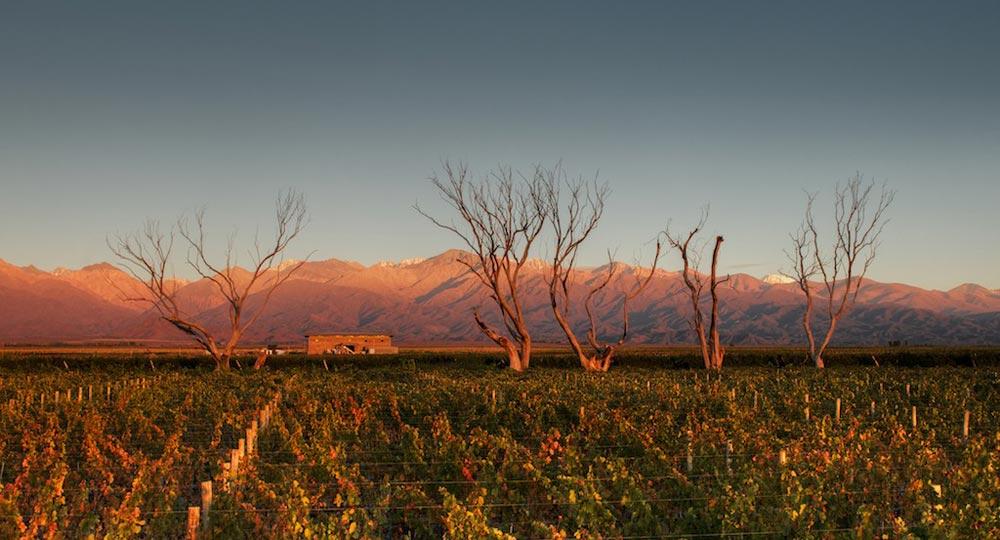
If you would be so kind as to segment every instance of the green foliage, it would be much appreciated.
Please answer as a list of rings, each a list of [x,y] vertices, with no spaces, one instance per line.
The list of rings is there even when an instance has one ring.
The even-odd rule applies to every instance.
[[[559,367],[560,356],[541,357],[531,373],[517,374],[490,366],[485,355],[435,354],[365,362],[337,362],[330,371],[299,358],[277,363],[262,372],[211,373],[210,366],[148,370],[148,364],[113,361],[65,367],[60,361],[34,370],[0,365],[0,538],[176,538],[183,532],[187,507],[199,504],[198,483],[215,479],[215,500],[200,539],[261,538],[413,539],[418,538],[599,538],[715,535],[788,538],[1000,538],[1000,432],[1000,371],[989,367],[883,368],[738,368],[710,374],[700,370],[654,368],[656,358],[627,357],[613,372],[595,375]],[[221,487],[222,462],[256,411],[280,390],[281,398],[270,425],[260,433],[255,454],[226,491]],[[962,439],[963,412],[971,413],[971,435]],[[918,407],[918,426],[912,427],[912,407]],[[836,419],[835,400],[842,400],[840,420]]]

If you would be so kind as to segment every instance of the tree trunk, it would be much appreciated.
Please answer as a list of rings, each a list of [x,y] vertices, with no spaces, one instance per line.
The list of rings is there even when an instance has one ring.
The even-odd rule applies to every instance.
[[[823,369],[825,366],[824,362],[822,358],[824,352],[832,338],[839,318],[837,315],[831,318],[827,333],[822,344],[821,344],[819,348],[813,355],[814,364],[816,368]]]
[[[584,367],[589,371],[602,372],[606,372],[609,370],[615,350],[615,347],[611,346],[606,346],[603,350],[593,356],[590,360],[589,367]]]
[[[267,359],[267,351],[262,351],[258,356],[254,364],[253,368],[255,371],[261,369],[264,365]]]
[[[711,359],[712,365],[710,369],[720,371],[722,368],[725,350],[718,342],[717,334],[714,339],[714,344],[711,353]]]
[[[215,341],[209,336],[206,340],[198,340],[207,353],[208,352],[215,364],[215,371],[224,371],[228,370],[230,366],[229,361],[229,350],[227,349],[220,351]]]
[[[566,336],[573,351],[576,355],[581,366],[586,371],[607,371],[607,368],[599,358],[597,354],[590,356],[583,352],[583,348],[570,327],[568,322],[559,308],[557,300],[556,283],[555,277],[550,285],[550,298],[552,310],[556,320]]]
[[[230,361],[230,354],[226,353],[221,353],[216,359],[216,371],[229,371],[231,366]]]
[[[815,367],[819,369],[825,369],[825,364],[823,359],[820,354],[812,354],[811,357],[813,361]]]
[[[822,369],[824,367],[821,354],[817,353],[815,340],[811,326],[812,302],[812,295],[808,283],[800,282],[800,287],[803,291],[806,297],[806,306],[803,315],[803,326],[807,339],[809,351],[809,357],[815,367]]]
[[[502,345],[505,349],[507,356],[508,368],[516,372],[521,372],[526,369],[521,356],[516,347],[514,347],[513,343],[505,339]]]
[[[531,350],[531,341],[530,337],[524,337],[521,343],[519,357],[519,368],[514,371],[522,371],[528,369],[530,364]]]
[[[483,333],[498,345],[503,348],[507,356],[508,367],[513,370],[519,372],[526,370],[530,359],[530,338],[525,339],[520,343],[520,347],[513,341],[501,335],[487,325],[481,318],[477,312],[474,312],[474,317],[477,324]]]
[[[722,236],[717,236],[713,252],[711,267],[710,282],[710,289],[712,304],[710,318],[710,331],[711,349],[712,369],[717,370],[721,370],[724,356],[724,350],[720,343],[718,328],[718,309],[719,303],[717,291],[718,282],[717,277],[717,264],[721,245],[724,240]]]
[[[698,338],[698,341],[705,368],[710,370],[713,369],[713,360],[709,351],[707,339],[706,339],[704,327],[700,320],[700,312],[695,316],[699,317],[695,323],[695,331]]]

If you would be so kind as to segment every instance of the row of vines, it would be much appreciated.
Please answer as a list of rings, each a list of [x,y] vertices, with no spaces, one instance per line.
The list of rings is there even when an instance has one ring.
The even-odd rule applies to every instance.
[[[281,399],[248,458],[202,518],[196,538],[353,538],[394,539],[451,538],[1000,538],[1000,371],[990,368],[733,369],[721,374],[632,367],[596,376],[545,367],[520,375],[482,366],[421,364],[401,360],[374,366],[301,366],[257,373],[216,374],[188,369],[140,380],[94,370],[44,375],[5,373],[0,388],[0,538],[185,538],[185,509],[199,503],[199,484],[223,476],[222,465],[254,410],[280,391]],[[65,388],[71,399],[54,402],[54,388]]]
[[[250,377],[177,373],[129,378],[127,374],[92,372],[38,375],[4,374],[0,386],[0,539],[179,538],[184,530],[184,509],[190,500],[197,500],[198,481],[222,476],[222,450],[235,446],[250,413],[274,391],[275,381],[261,375]]]

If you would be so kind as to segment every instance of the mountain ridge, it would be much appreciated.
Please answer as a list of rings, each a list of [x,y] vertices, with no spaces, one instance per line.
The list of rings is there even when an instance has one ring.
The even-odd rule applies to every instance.
[[[335,259],[305,262],[296,274],[276,291],[265,312],[245,336],[244,342],[298,344],[305,334],[341,331],[391,332],[399,343],[488,343],[471,318],[476,308],[490,321],[501,323],[483,287],[459,259],[470,255],[460,250],[449,250],[429,258],[366,265]],[[142,296],[142,284],[118,267],[103,262],[76,270],[61,268],[48,273],[32,266],[18,267],[0,260],[0,342],[37,343],[73,340],[185,340],[185,336],[160,320],[147,302],[126,301],[123,296]],[[946,291],[929,290],[909,285],[865,280],[856,305],[841,321],[834,339],[834,345],[877,345],[895,341],[914,344],[986,345],[1000,343],[1000,292],[975,284],[962,284]],[[733,274],[720,291],[720,336],[728,345],[801,345],[803,300],[797,284],[745,274]],[[644,293],[630,303],[630,344],[693,344],[689,322],[690,302],[679,272],[658,270]],[[536,342],[561,343],[565,340],[551,315],[543,260],[524,267],[522,288],[526,315]],[[227,322],[228,308],[210,280],[178,282],[178,298],[195,319],[219,331]],[[621,331],[621,294],[645,269],[622,265],[620,275],[593,299],[599,334],[616,340]],[[571,323],[582,332],[587,319],[581,302],[589,284],[602,280],[607,265],[574,271],[574,304],[570,310]],[[255,310],[262,298],[251,294],[248,307]],[[817,323],[821,323],[821,304],[817,303]]]

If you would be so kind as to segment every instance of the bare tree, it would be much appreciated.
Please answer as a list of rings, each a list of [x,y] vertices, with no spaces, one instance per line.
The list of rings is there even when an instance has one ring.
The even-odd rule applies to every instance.
[[[279,195],[276,205],[276,233],[272,242],[264,244],[257,235],[249,254],[251,261],[249,270],[238,269],[234,234],[230,236],[219,263],[210,262],[203,209],[195,213],[193,222],[183,217],[167,231],[162,230],[157,220],[148,220],[140,231],[124,235],[116,235],[108,239],[108,247],[120,261],[120,266],[143,284],[143,294],[129,295],[126,299],[149,303],[163,319],[198,343],[214,360],[217,370],[229,369],[230,361],[243,334],[260,316],[277,287],[289,279],[305,261],[300,261],[288,266],[282,264],[282,255],[292,240],[299,235],[306,223],[306,208],[303,195],[292,190]],[[186,264],[199,276],[210,281],[222,296],[228,309],[229,335],[224,341],[218,340],[205,325],[188,312],[178,296],[179,282],[173,275],[174,245],[178,235],[187,248]],[[248,309],[247,301],[252,293],[261,293],[252,310]],[[259,369],[263,363],[260,356],[254,368]]]
[[[705,284],[705,277],[698,271],[701,251],[692,242],[707,220],[708,214],[706,210],[695,228],[690,231],[686,237],[673,236],[668,229],[665,233],[668,243],[679,251],[683,264],[682,277],[688,290],[693,310],[692,319],[692,326],[695,332],[706,369],[713,370],[721,370],[725,351],[720,342],[718,331],[718,286],[728,281],[730,276],[721,279],[717,278],[717,266],[720,249],[724,240],[722,236],[716,236],[712,255],[711,266],[708,282],[711,304],[708,334],[706,335],[701,299]]]
[[[614,354],[624,344],[629,330],[629,302],[642,292],[654,274],[662,245],[658,242],[652,266],[644,279],[638,276],[636,282],[631,289],[623,292],[623,323],[621,338],[616,343],[603,343],[598,340],[596,322],[592,307],[592,298],[606,288],[618,272],[619,266],[609,254],[609,262],[604,279],[591,288],[584,302],[589,324],[587,340],[591,348],[591,353],[585,352],[569,323],[569,314],[572,301],[570,291],[579,248],[596,227],[603,213],[605,200],[609,192],[607,184],[598,185],[596,179],[592,186],[581,181],[572,184],[565,182],[558,168],[548,172],[551,176],[545,184],[548,188],[548,199],[549,223],[552,230],[554,247],[548,283],[551,308],[558,324],[565,334],[573,351],[585,371],[608,371]],[[564,185],[569,189],[565,197],[560,189]]]
[[[808,342],[810,358],[817,368],[825,368],[823,354],[830,342],[839,320],[855,303],[865,276],[876,256],[881,233],[888,221],[885,213],[896,195],[883,184],[875,200],[875,182],[865,183],[861,175],[857,174],[835,190],[834,205],[834,242],[829,253],[821,251],[818,228],[815,222],[813,209],[817,194],[807,194],[806,214],[803,222],[795,233],[791,234],[792,251],[786,253],[794,268],[794,277],[806,300],[803,323]],[[813,331],[814,288],[820,288],[826,296],[827,331],[818,347]],[[814,283],[810,280],[818,276],[822,283]]]
[[[417,211],[436,225],[457,235],[471,251],[472,258],[460,260],[488,291],[501,316],[505,332],[501,333],[488,324],[476,309],[473,314],[475,321],[484,334],[504,349],[510,369],[521,372],[530,366],[531,336],[526,323],[519,290],[522,270],[528,262],[532,247],[543,228],[546,217],[544,185],[550,174],[540,166],[536,166],[531,176],[524,176],[503,165],[477,181],[471,179],[466,164],[454,166],[447,162],[443,164],[444,178],[435,175],[431,179],[441,198],[458,213],[458,220],[440,221],[415,205]]]

